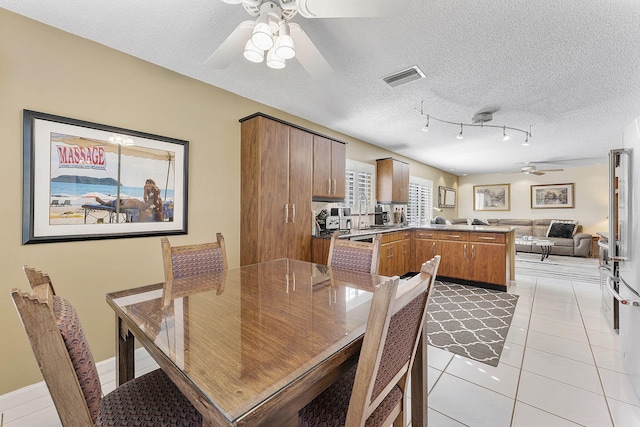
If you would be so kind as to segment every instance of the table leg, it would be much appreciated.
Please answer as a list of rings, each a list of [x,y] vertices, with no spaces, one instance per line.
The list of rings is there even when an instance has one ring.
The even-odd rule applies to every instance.
[[[428,401],[427,378],[427,331],[427,324],[425,319],[425,324],[418,345],[414,362],[411,373],[411,423],[412,427],[427,427],[427,421]]]
[[[123,384],[135,377],[135,339],[132,333],[124,326],[121,318],[116,315],[116,382],[118,386]]]

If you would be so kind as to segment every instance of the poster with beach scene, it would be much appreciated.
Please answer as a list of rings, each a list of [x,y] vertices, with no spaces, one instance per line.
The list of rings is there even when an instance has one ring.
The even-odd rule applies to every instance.
[[[25,110],[24,119],[23,244],[60,241],[175,234],[185,234],[187,230],[186,216],[187,196],[188,142],[140,132]]]

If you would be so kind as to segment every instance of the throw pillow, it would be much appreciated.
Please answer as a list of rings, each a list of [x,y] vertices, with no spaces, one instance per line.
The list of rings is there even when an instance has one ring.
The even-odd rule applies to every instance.
[[[556,222],[552,223],[548,232],[547,237],[570,238],[572,238],[575,227],[576,229],[576,224],[573,224]]]
[[[480,219],[478,219],[474,218],[471,224],[472,225],[489,225],[488,221]]]
[[[578,222],[574,220],[551,220],[549,227],[547,230],[547,232],[546,236],[549,237],[554,237],[549,235],[554,224],[558,223],[565,224],[573,224],[574,226],[572,233],[572,237],[576,233],[578,226]]]

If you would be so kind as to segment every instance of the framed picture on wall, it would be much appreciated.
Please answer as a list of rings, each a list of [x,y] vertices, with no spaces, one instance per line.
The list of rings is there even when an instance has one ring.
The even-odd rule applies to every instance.
[[[113,238],[124,238],[187,233],[188,142],[171,138],[32,111],[23,110],[23,207],[22,244]]]
[[[456,190],[452,188],[441,186],[439,186],[438,199],[438,208],[455,208],[456,204]]]
[[[492,185],[478,185],[473,187],[474,205],[474,210],[479,211],[510,211],[510,184],[494,184]]]
[[[536,209],[574,208],[574,183],[567,183],[565,184],[535,185],[531,185],[531,208]]]

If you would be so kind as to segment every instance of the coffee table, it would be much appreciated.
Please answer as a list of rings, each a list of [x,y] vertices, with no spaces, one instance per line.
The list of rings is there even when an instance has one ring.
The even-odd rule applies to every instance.
[[[541,250],[541,261],[544,261],[545,258],[548,258],[552,248],[554,246],[554,242],[550,240],[535,238],[531,240],[527,239],[520,238],[516,238],[515,243],[521,245],[539,246]]]

